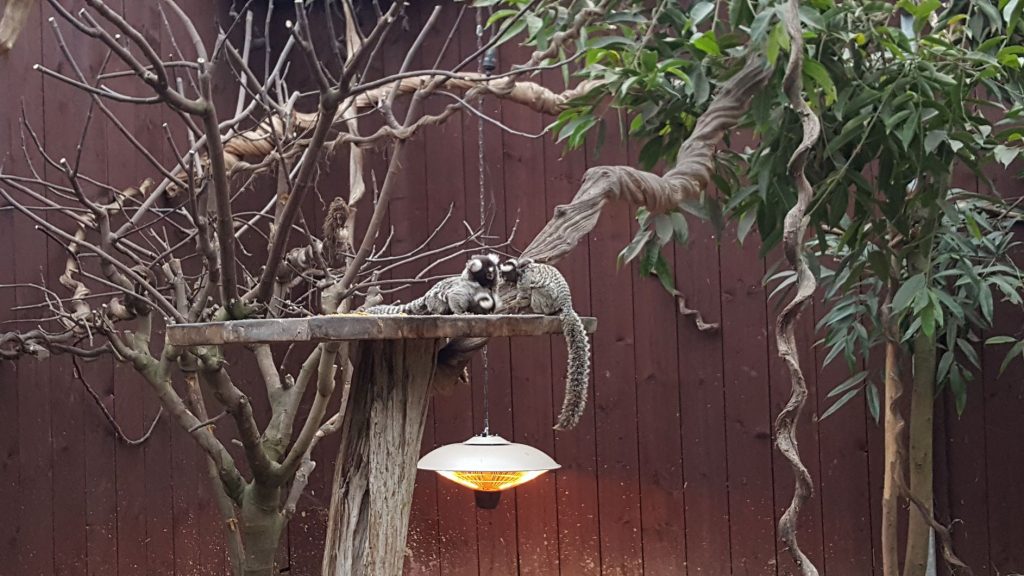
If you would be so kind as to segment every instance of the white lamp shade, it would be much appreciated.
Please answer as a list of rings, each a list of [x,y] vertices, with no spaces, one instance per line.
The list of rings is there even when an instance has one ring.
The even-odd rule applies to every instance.
[[[436,471],[447,478],[475,490],[492,491],[502,490],[516,486],[537,477],[546,471],[559,468],[558,464],[545,453],[528,445],[512,443],[497,435],[475,436],[462,443],[441,446],[421,458],[418,464],[419,469]]]

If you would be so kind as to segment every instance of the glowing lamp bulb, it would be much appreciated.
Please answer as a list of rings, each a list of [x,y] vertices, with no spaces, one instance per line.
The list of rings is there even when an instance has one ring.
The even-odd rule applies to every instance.
[[[446,445],[438,448],[421,458],[418,464],[419,469],[435,471],[442,476],[474,491],[477,505],[482,508],[491,509],[497,506],[501,491],[513,488],[536,478],[549,470],[560,468],[557,463],[540,450],[524,444],[511,443],[497,435],[483,435],[474,437],[462,443]]]

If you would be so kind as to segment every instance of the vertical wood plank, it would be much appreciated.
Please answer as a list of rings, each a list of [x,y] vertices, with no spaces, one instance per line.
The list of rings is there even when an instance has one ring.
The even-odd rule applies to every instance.
[[[596,433],[594,411],[594,378],[592,369],[588,392],[589,399],[579,426],[570,431],[556,434],[554,459],[562,466],[555,474],[558,495],[559,559],[562,575],[600,575],[601,565],[596,450]],[[550,138],[544,138],[547,199],[546,214],[550,217],[557,205],[570,203],[587,165],[584,150],[565,151],[563,145]],[[574,307],[580,315],[591,314],[591,286],[589,274],[590,258],[588,243],[580,243],[570,257],[560,262],[559,267],[571,287]],[[551,380],[554,391],[565,376],[567,352],[563,339],[554,337],[550,341],[552,353]],[[560,71],[548,71],[544,73],[544,82],[555,86],[561,80]],[[553,411],[560,410],[562,395],[555,391]],[[591,357],[592,367],[596,352],[592,346]]]
[[[1020,470],[1024,470],[1024,452],[1020,450],[1018,417],[1024,413],[1024,391],[1020,384],[1024,377],[1024,365],[1019,358],[1012,361],[1000,376],[999,369],[1004,356],[1001,350],[991,348],[983,351],[984,373],[987,380],[984,385],[984,405],[988,516],[990,572],[997,574],[1011,573],[1024,567],[1024,552],[1018,544],[1024,540],[1024,523],[1020,522],[1021,506]],[[1024,316],[1020,309],[1010,306],[1001,306],[994,318],[992,333],[1018,335]],[[968,400],[967,411],[979,408]],[[1018,248],[1013,256],[1020,258],[1024,252]],[[963,489],[970,490],[970,484]]]
[[[0,360],[0,516],[9,520],[0,523],[0,557],[13,564],[18,555],[20,519],[19,514],[20,475],[18,390],[28,384],[20,381],[19,363]],[[0,246],[16,246],[14,219],[19,217],[4,201],[0,201]],[[9,326],[17,317],[13,308],[17,305],[15,290],[1,289],[0,294],[0,320]],[[0,284],[14,284],[16,275],[16,257],[0,259]],[[16,117],[13,110],[5,107],[0,109],[0,137],[7,137],[11,130],[10,121]],[[8,73],[13,66],[6,66],[0,60],[0,74]]]
[[[730,531],[733,571],[739,574],[775,574],[775,533],[772,474],[772,425],[769,394],[768,329],[762,280],[764,273],[763,259],[758,255],[759,244],[750,239],[742,247],[737,243],[734,225],[723,232],[722,253],[722,333],[724,358],[725,407],[730,510],[736,513],[731,518]]]
[[[632,276],[624,270],[616,270],[616,255],[631,239],[630,228],[633,217],[632,208],[621,205],[609,205],[598,228],[589,236],[591,297],[592,310],[601,314],[601,328],[593,336],[593,360],[594,384],[591,397],[595,407],[596,421],[599,509],[602,574],[609,575],[641,574],[643,570],[637,443],[636,376],[634,357],[633,295]],[[625,147],[604,148],[600,158],[588,155],[588,165],[627,163]],[[616,142],[619,138],[618,131],[609,126],[608,142]]]
[[[726,451],[722,330],[702,332],[698,330],[692,317],[678,316],[677,321],[679,340],[679,365],[681,400],[681,430],[685,485],[687,574],[709,576],[729,573],[731,565],[731,548],[729,534],[728,470],[726,464]],[[719,259],[719,247],[710,224],[691,221],[689,242],[684,248],[676,251],[677,288],[685,295],[688,306],[700,312],[707,323],[721,323],[722,311]]]
[[[11,564],[12,570],[19,566],[19,551],[22,539],[21,526],[24,521],[21,516],[20,412],[19,401],[21,389],[30,384],[31,359],[11,362],[0,360],[0,518],[7,518],[6,522],[0,522],[0,558]],[[39,7],[30,16],[23,34],[14,49],[0,60],[0,78],[23,78],[22,82],[10,83],[4,97],[0,99],[0,140],[12,157],[20,153],[14,144],[20,141],[20,99],[36,98],[41,92],[41,77],[32,71],[31,66],[41,58],[40,39],[37,33],[40,28]],[[18,267],[27,267],[29,260],[18,255],[19,237],[26,238],[23,242],[27,242],[37,234],[24,224],[24,217],[0,199],[0,245],[12,247],[10,255],[0,259],[0,284],[14,284],[23,276]],[[28,291],[3,288],[0,292],[0,318],[7,330],[26,328],[28,324],[8,324],[27,316],[12,310],[23,299],[27,300],[31,295]],[[39,108],[25,108],[33,123],[41,123]],[[5,163],[14,165],[7,169],[20,174],[23,160],[12,162],[13,158]],[[31,234],[28,238],[19,234]]]
[[[991,572],[989,552],[990,533],[989,512],[988,469],[987,462],[990,456],[986,440],[988,391],[998,385],[996,375],[1006,351],[1005,347],[989,347],[982,350],[983,364],[982,379],[969,387],[967,407],[962,416],[958,416],[953,401],[945,402],[947,470],[937,469],[936,475],[947,474],[950,519],[957,520],[952,530],[955,551],[960,558],[978,574],[987,574]],[[1001,530],[995,538],[1001,538]]]
[[[49,360],[51,384],[51,406],[53,449],[53,516],[54,570],[60,574],[86,574],[88,567],[86,456],[86,423],[98,423],[106,429],[107,424],[83,389],[83,385],[74,378],[71,358],[54,357]],[[49,155],[54,159],[65,158],[75,167],[78,143],[84,143],[78,169],[84,175],[103,181],[107,174],[106,166],[104,120],[98,109],[92,110],[93,119],[89,120],[90,98],[82,92],[59,82],[45,80],[43,89],[46,96],[44,114],[55,121],[45,122],[42,134]],[[91,80],[101,64],[105,50],[93,40],[75,31],[71,25],[58,18],[56,22],[83,73]],[[46,22],[41,33],[46,65],[70,77],[76,77],[72,64],[61,53],[50,22]],[[52,243],[47,270],[47,278],[56,279],[63,273],[67,253]],[[67,230],[71,228],[69,219],[51,213],[49,221]],[[106,201],[106,194],[86,185],[85,194]],[[56,170],[48,167],[46,173],[51,181],[60,182],[65,178]],[[67,289],[56,282],[50,282],[52,289],[63,296],[70,295]],[[102,443],[115,441],[109,434],[96,439]],[[74,3],[69,8],[76,10],[85,3]],[[103,290],[93,283],[92,290]]]
[[[18,363],[17,413],[20,489],[15,498],[19,517],[13,560],[15,574],[50,574],[54,569],[51,412],[51,362],[24,358]],[[13,72],[25,64],[18,77],[26,79],[11,85],[21,87],[20,98],[10,98],[11,126],[11,159],[24,168],[24,157],[20,157],[21,129],[18,124],[23,100],[25,119],[41,137],[45,137],[46,120],[58,121],[59,113],[46,114],[46,91],[54,82],[43,83],[39,74],[27,68],[42,60],[41,44],[44,27],[40,19],[30,18],[12,55],[24,64],[14,64]],[[49,243],[25,216],[14,215],[14,278],[17,283],[39,283],[48,270]],[[35,328],[42,309],[23,310],[15,316],[21,320],[17,327],[24,330]],[[14,293],[18,305],[36,304],[43,299],[36,289],[21,288]],[[32,162],[42,165],[39,156],[32,152]],[[26,134],[27,145],[31,151],[33,145]]]
[[[686,529],[682,450],[677,336],[674,298],[664,290],[656,278],[647,277],[634,280],[635,301],[634,310],[636,348],[639,460],[642,496],[641,504],[644,574],[683,574],[686,569]],[[672,257],[672,246],[666,249],[668,259]]]
[[[639,275],[638,265],[631,266],[634,275],[634,333],[638,344],[635,348],[638,444],[641,498],[642,550],[645,574],[682,575],[686,570],[686,530],[680,399],[678,327],[676,319],[677,307],[675,298],[665,290],[656,277]],[[627,142],[630,165],[639,165],[639,143]],[[676,246],[674,240],[662,248],[662,254],[670,264],[674,261]],[[630,228],[634,235],[640,227],[635,220]],[[657,334],[654,338],[643,336]]]
[[[551,338],[517,338],[511,340],[512,393],[515,441],[527,444],[552,455],[554,447],[554,434],[552,429],[556,417],[552,409],[553,397],[560,405],[565,382],[564,369],[553,372],[551,357]],[[546,223],[549,215],[546,209],[545,193],[543,143],[504,133],[503,138],[504,187],[506,192],[506,229],[511,229],[518,217],[518,247],[524,247]],[[525,573],[558,573],[558,524],[554,475],[546,474],[517,489],[518,546],[520,570]],[[514,129],[535,134],[543,129],[543,118],[522,106],[504,106],[502,110],[502,122]],[[503,50],[503,57],[507,63],[526,61],[530,56],[527,49]],[[558,340],[564,347],[564,339],[558,336]]]

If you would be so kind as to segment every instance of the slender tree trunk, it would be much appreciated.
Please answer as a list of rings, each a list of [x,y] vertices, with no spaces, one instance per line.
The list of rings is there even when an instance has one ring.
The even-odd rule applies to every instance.
[[[277,570],[275,563],[276,555],[286,520],[281,511],[281,488],[270,488],[251,483],[246,489],[242,499],[242,505],[238,516],[240,532],[244,549],[243,568],[243,576],[270,576],[276,574]]]
[[[207,473],[210,488],[214,494],[214,499],[221,516],[226,544],[234,576],[242,576],[243,568],[244,548],[239,530],[238,522],[232,499],[226,493],[217,466],[211,458],[206,457]],[[189,355],[183,360],[183,364],[188,365],[190,369],[185,371],[186,402],[195,415],[202,421],[207,421],[209,417],[202,395],[197,373],[195,372],[194,359]]]
[[[935,338],[920,332],[915,339],[913,364],[914,370],[909,429],[908,457],[909,465],[909,491],[925,507],[928,515],[933,515],[933,440],[936,350]],[[926,518],[912,508],[909,516],[906,551],[903,576],[925,576],[929,558],[931,527]]]
[[[397,340],[360,342],[353,355],[354,375],[341,432],[342,438],[336,465],[323,568],[323,576],[401,576],[411,503],[425,419],[440,342],[433,340]]]
[[[899,375],[900,356],[895,324],[895,320],[889,317],[892,289],[889,296],[885,305],[886,315],[885,319],[887,335],[885,350],[884,415],[884,469],[881,525],[881,536],[883,576],[900,576],[898,553],[898,517],[902,459],[901,438],[904,422],[897,403],[902,395],[902,385]]]

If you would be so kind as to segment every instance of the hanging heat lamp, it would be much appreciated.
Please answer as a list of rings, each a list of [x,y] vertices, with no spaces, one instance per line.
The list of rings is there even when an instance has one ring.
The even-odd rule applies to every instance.
[[[512,443],[497,435],[490,435],[485,428],[485,432],[463,442],[439,447],[421,458],[418,464],[418,469],[435,471],[442,476],[459,484],[474,490],[476,505],[483,509],[493,509],[498,505],[502,491],[518,486],[560,466],[544,452],[524,444]]]
[[[536,478],[546,472],[561,467],[555,461],[542,451],[525,444],[513,443],[489,432],[488,378],[487,351],[486,346],[480,355],[483,361],[483,432],[463,442],[439,447],[421,458],[418,463],[417,469],[433,471],[450,480],[473,490],[477,507],[484,509],[493,509],[497,507],[502,491],[513,488]],[[480,177],[480,214],[481,226],[485,225],[485,200],[483,123],[478,126]],[[497,52],[493,47],[485,52],[480,65],[481,71],[490,76],[498,66]],[[477,11],[477,47],[482,48],[482,12]]]

